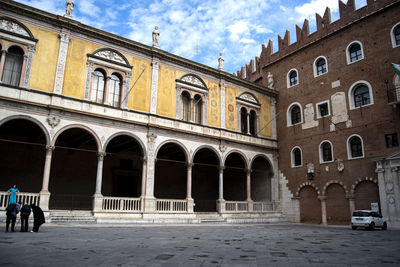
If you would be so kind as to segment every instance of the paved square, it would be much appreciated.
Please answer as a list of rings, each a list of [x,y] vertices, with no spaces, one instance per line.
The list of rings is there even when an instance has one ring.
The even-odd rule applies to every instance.
[[[44,225],[39,233],[4,233],[5,226],[1,223],[0,242],[0,266],[168,266],[400,266],[400,230],[390,229],[386,231],[379,230],[371,231],[361,230],[353,231],[349,227],[319,226],[292,224],[274,225],[270,224],[258,225],[143,225],[125,226],[90,225],[86,226],[60,225]]]

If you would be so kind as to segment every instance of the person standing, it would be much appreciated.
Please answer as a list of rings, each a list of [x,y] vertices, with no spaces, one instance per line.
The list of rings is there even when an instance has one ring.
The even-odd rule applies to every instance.
[[[28,230],[29,224],[28,222],[31,211],[31,209],[30,205],[26,204],[22,206],[20,211],[21,225],[21,232],[27,232]]]
[[[34,225],[32,230],[30,231],[33,232],[37,232],[39,231],[39,227],[44,223],[45,223],[45,219],[44,214],[41,208],[40,207],[33,204],[30,205],[33,213],[34,221]]]
[[[19,213],[20,207],[18,204],[14,203],[10,204],[9,204],[6,209],[6,217],[7,215],[6,222],[6,232],[8,232],[10,223],[11,221],[11,231],[14,232],[15,232],[15,226],[17,214]]]
[[[16,185],[12,185],[14,186],[8,190],[9,196],[9,200],[8,204],[10,205],[11,204],[16,204],[17,202],[17,195],[19,192],[19,190],[18,190]]]

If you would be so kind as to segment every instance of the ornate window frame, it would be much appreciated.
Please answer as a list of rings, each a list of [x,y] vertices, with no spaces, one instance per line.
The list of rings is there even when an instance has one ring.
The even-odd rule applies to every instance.
[[[289,70],[286,77],[287,79],[287,88],[289,88],[299,85],[299,73],[296,68],[293,68]],[[291,85],[290,80],[290,75],[293,71],[294,72],[296,73],[297,81],[295,84]]]
[[[3,76],[4,67],[5,63],[6,53],[10,47],[17,46],[24,51],[23,60],[20,78],[18,86],[24,88],[28,88],[34,53],[36,49],[36,45],[39,39],[35,39],[32,33],[25,25],[18,21],[12,18],[1,16],[0,19],[0,41],[2,50],[0,57],[0,83]],[[6,42],[8,43],[6,46]]]
[[[320,55],[322,56],[318,56],[314,61],[313,65],[314,77],[318,77],[326,74],[329,72],[328,67],[328,62],[326,58],[327,57]],[[326,71],[324,73],[318,74],[317,63],[320,59],[324,59],[325,61],[326,67]]]
[[[132,74],[132,67],[129,63],[125,56],[124,57],[121,53],[114,49],[108,48],[102,48],[95,51],[91,54],[87,54],[87,67],[85,88],[84,97],[85,100],[89,100],[92,86],[93,74],[95,70],[102,70],[106,75],[105,87],[103,103],[107,105],[113,106],[109,101],[108,97],[111,75],[118,74],[122,79],[122,84],[121,88],[120,97],[119,108],[128,108],[128,99],[130,79]]]
[[[258,99],[252,93],[248,92],[245,92],[236,97],[237,115],[237,121],[238,131],[241,132],[241,111],[243,107],[246,111],[247,119],[247,133],[242,133],[245,134],[249,134],[254,136],[258,136],[261,128],[260,121],[260,117],[261,105]],[[256,121],[254,127],[255,127],[253,135],[250,131],[250,115],[251,111],[255,111],[255,119]]]
[[[351,85],[349,91],[348,90],[349,106],[350,110],[359,109],[359,108],[369,106],[374,104],[373,93],[372,87],[370,83],[364,80],[361,80],[356,82]],[[365,85],[368,89],[369,91],[370,103],[365,105],[357,106],[357,107],[355,106],[354,91],[358,86],[359,85]]]
[[[365,58],[363,48],[363,46],[361,42],[356,40],[357,41],[352,41],[351,44],[350,42],[346,48],[346,54],[347,64],[349,65],[364,59]],[[350,49],[353,44],[358,44],[360,46],[361,52],[361,58],[353,61],[351,61],[351,56]]]
[[[194,74],[184,74],[180,79],[176,79],[176,119],[183,120],[183,105],[181,96],[183,92],[187,92],[190,97],[190,117],[189,122],[195,123],[194,112],[194,99],[196,95],[200,95],[202,102],[201,120],[200,125],[208,125],[208,92],[209,90],[206,85],[204,81],[198,76]]]

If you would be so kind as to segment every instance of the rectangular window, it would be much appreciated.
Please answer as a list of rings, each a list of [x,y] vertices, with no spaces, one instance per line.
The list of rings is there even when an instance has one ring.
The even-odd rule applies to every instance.
[[[325,101],[316,104],[317,108],[317,118],[322,118],[330,115],[329,105],[329,101]]]
[[[387,149],[388,148],[399,146],[397,133],[392,133],[394,134],[386,134],[385,136]]]

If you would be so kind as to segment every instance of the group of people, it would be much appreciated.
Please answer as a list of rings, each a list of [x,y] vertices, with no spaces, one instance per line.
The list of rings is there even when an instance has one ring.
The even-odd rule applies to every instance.
[[[15,226],[17,215],[20,212],[21,224],[21,232],[28,232],[29,224],[29,217],[32,210],[34,219],[34,225],[31,232],[38,232],[41,225],[45,223],[45,219],[44,214],[41,208],[33,204],[27,205],[29,204],[22,205],[22,202],[17,203],[17,195],[19,192],[15,184],[13,187],[8,190],[9,196],[9,201],[6,210],[7,219],[6,220],[6,231],[7,233],[11,222],[11,231],[15,233]]]

